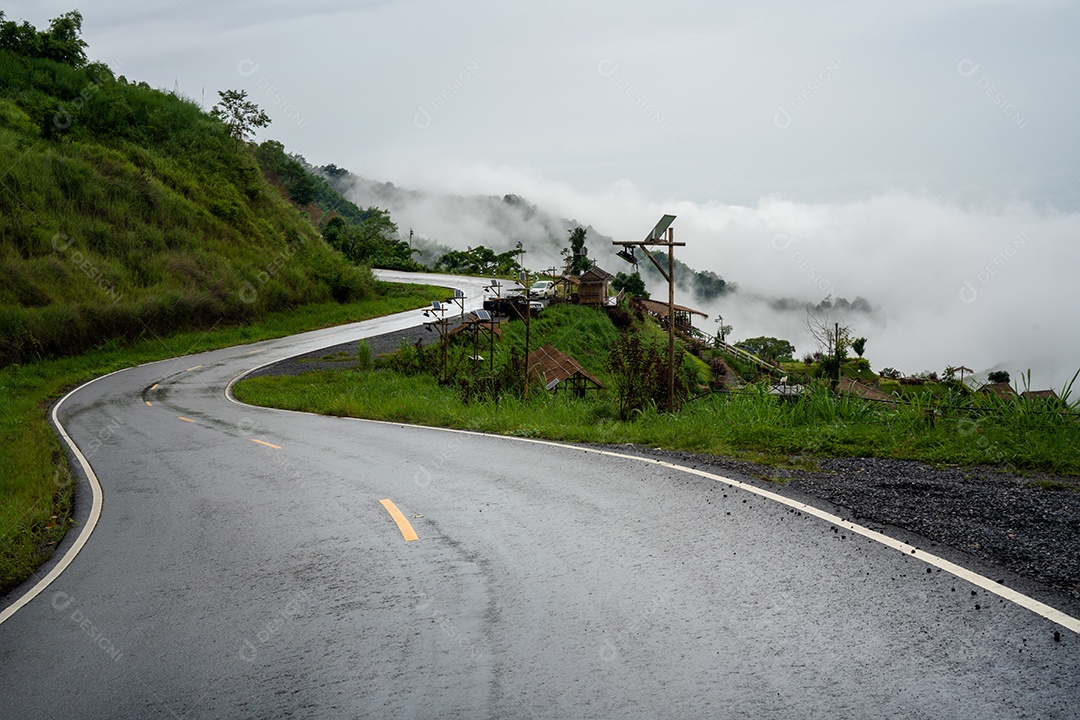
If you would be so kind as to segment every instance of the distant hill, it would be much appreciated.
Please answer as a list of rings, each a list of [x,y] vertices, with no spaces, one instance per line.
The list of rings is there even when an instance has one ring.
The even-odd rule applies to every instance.
[[[110,340],[160,336],[178,330],[251,320],[271,311],[311,302],[360,298],[374,291],[370,270],[355,266],[324,242],[308,215],[295,208],[263,174],[251,146],[230,136],[225,125],[185,98],[115,77],[106,65],[86,62],[78,35],[82,18],[69,12],[44,31],[0,19],[0,259],[0,364],[77,353]]]
[[[469,196],[441,194],[402,188],[392,183],[371,180],[332,166],[318,168],[334,188],[357,203],[377,205],[388,210],[398,219],[415,223],[414,245],[421,249],[420,261],[429,266],[444,252],[482,245],[499,252],[510,250],[520,241],[530,255],[526,264],[533,269],[563,265],[561,250],[566,247],[570,231],[579,226],[587,229],[589,254],[603,264],[614,266],[623,262],[615,257],[610,237],[602,234],[590,225],[577,220],[558,217],[513,194],[498,196],[475,195]],[[401,227],[399,232],[406,237],[409,228]]]

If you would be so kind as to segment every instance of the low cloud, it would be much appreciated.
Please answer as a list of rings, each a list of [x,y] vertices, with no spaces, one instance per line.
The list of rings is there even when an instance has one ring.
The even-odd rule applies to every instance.
[[[875,368],[891,366],[910,373],[961,364],[980,370],[1003,368],[1017,376],[1030,368],[1034,387],[1061,387],[1080,366],[1080,335],[1076,331],[1074,283],[1080,267],[1080,216],[1022,203],[996,207],[967,206],[928,195],[890,194],[844,203],[798,203],[775,197],[762,198],[753,206],[648,198],[627,180],[588,192],[506,168],[473,167],[399,178],[404,185],[424,189],[390,207],[401,227],[413,227],[456,248],[482,243],[503,250],[519,240],[538,251],[527,259],[534,269],[557,260],[566,232],[555,218],[571,218],[591,226],[589,250],[610,273],[629,268],[611,252],[610,239],[642,239],[663,213],[676,214],[675,238],[688,244],[676,249],[676,257],[698,270],[709,270],[738,285],[738,291],[703,305],[690,292],[680,291],[676,301],[700,308],[712,316],[700,324],[713,334],[719,314],[734,327],[734,338],[770,335],[789,339],[801,354],[813,350],[799,304],[815,305],[828,298],[862,299],[869,304],[837,313],[856,335],[868,337],[866,354]],[[498,198],[510,193],[522,199],[530,212],[497,218],[468,195]]]

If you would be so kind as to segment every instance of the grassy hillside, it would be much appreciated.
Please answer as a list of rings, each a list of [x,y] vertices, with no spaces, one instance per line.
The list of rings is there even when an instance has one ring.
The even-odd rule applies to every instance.
[[[1080,428],[1075,403],[1068,405],[1068,392],[1058,401],[1003,400],[992,395],[966,392],[949,385],[930,384],[880,400],[834,391],[827,380],[808,380],[800,396],[784,399],[771,394],[773,380],[760,373],[757,366],[705,349],[701,360],[687,354],[682,371],[695,391],[676,412],[664,412],[663,393],[628,414],[621,396],[632,387],[619,381],[616,359],[626,356],[623,336],[604,313],[587,307],[550,306],[532,327],[531,348],[550,341],[595,373],[607,388],[580,398],[569,392],[547,393],[535,382],[527,398],[512,381],[522,376],[523,322],[505,322],[502,340],[496,341],[494,378],[502,381],[501,394],[471,391],[470,378],[487,374],[484,364],[474,369],[467,359],[472,350],[467,338],[449,348],[448,382],[439,382],[438,345],[432,346],[420,363],[411,361],[412,348],[401,348],[397,358],[380,359],[372,372],[326,371],[293,376],[248,378],[233,389],[241,401],[272,407],[579,442],[624,443],[733,456],[777,465],[815,468],[818,459],[836,457],[878,457],[946,464],[994,466],[1010,472],[1080,473]],[[743,374],[736,385],[716,384],[710,394],[702,385],[708,380],[704,360],[721,360]],[[661,329],[647,321],[629,326],[628,333],[641,335],[663,348]],[[480,354],[488,354],[485,340],[480,340]]]
[[[69,527],[73,485],[66,459],[46,418],[49,405],[67,389],[99,375],[142,362],[358,320],[421,306],[446,295],[444,289],[391,287],[374,281],[369,269],[330,246],[313,224],[344,201],[316,182],[315,213],[309,200],[293,198],[277,176],[268,180],[252,146],[231,136],[225,124],[188,100],[114,75],[104,64],[87,63],[78,12],[59,17],[44,31],[6,20],[0,10],[0,274],[0,523],[0,592],[25,579],[46,558]],[[369,232],[372,247],[379,248],[377,232]]]
[[[306,215],[293,207],[263,175],[250,147],[231,138],[224,125],[188,100],[116,77],[101,63],[77,66],[0,49],[0,200],[0,269],[6,281],[0,288],[0,365],[81,352],[110,339],[134,340],[178,331],[248,321],[300,303],[353,300],[372,293],[371,272],[354,266],[325,243]]]

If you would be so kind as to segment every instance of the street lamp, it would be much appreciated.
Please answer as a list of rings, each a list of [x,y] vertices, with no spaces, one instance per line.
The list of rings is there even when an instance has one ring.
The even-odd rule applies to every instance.
[[[441,382],[445,383],[447,372],[447,321],[445,317],[447,306],[439,301],[432,301],[431,307],[423,311],[424,317],[435,317],[435,321],[425,324],[429,331],[433,325],[437,327],[440,335],[441,353]]]
[[[613,245],[619,245],[630,249],[629,257],[634,257],[633,248],[641,248],[646,255],[669,284],[668,303],[668,412],[674,411],[674,339],[675,323],[674,294],[674,246],[685,246],[686,243],[674,241],[671,225],[675,219],[674,215],[665,214],[643,241],[613,241]],[[649,250],[648,245],[666,247],[668,257],[667,270],[659,263]],[[630,261],[625,255],[619,254],[625,260]]]
[[[489,317],[491,324],[490,340],[489,363],[489,374],[494,375],[493,365],[494,359],[494,353],[493,349],[494,343],[494,317],[495,313],[491,313]],[[482,287],[485,293],[491,292],[497,300],[501,298],[501,283],[496,279],[492,279],[489,285]],[[495,307],[501,307],[498,303]]]

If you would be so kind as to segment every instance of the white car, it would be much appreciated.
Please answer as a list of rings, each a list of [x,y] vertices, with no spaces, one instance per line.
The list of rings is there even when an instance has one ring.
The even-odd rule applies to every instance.
[[[549,280],[544,280],[533,283],[529,290],[529,297],[533,298],[550,299],[555,297],[556,293],[556,287],[554,282]]]

